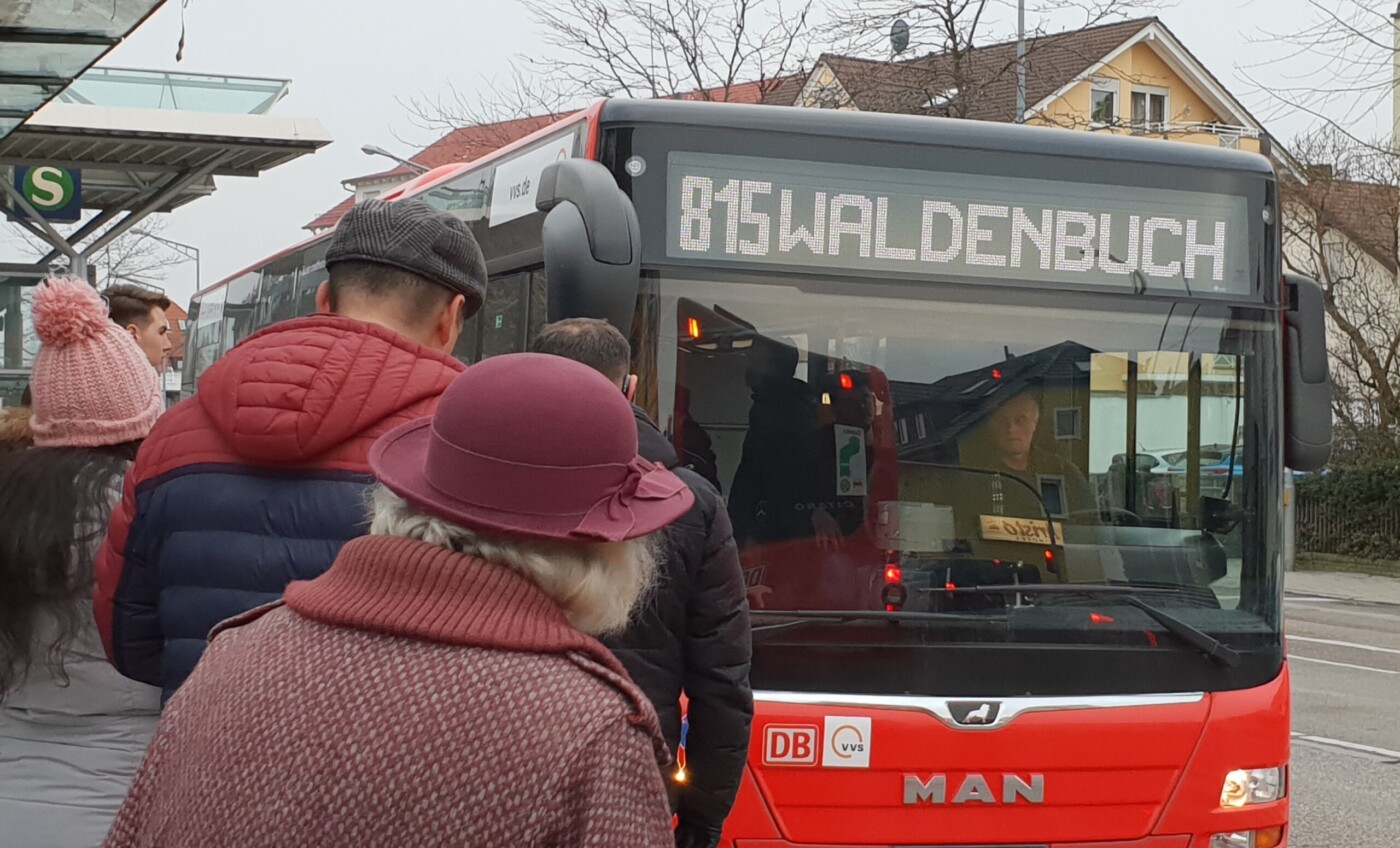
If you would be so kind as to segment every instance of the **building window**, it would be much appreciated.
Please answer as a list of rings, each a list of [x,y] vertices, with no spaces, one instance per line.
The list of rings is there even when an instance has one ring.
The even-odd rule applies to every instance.
[[[1096,80],[1092,82],[1091,105],[1091,121],[1096,124],[1104,125],[1116,123],[1118,114],[1117,104],[1118,84],[1116,80]]]
[[[1064,407],[1055,409],[1054,418],[1055,439],[1060,440],[1076,440],[1081,438],[1081,410],[1077,407]]]
[[[906,420],[901,418],[897,422],[897,426],[899,441],[900,445],[908,444],[909,440]]]
[[[1037,480],[1046,511],[1051,517],[1058,518],[1067,517],[1068,512],[1064,497],[1065,485],[1065,477],[1058,475],[1038,475]]]
[[[920,440],[926,439],[927,435],[926,420],[923,412],[915,414],[915,425],[917,436]]]
[[[1165,128],[1168,112],[1166,91],[1134,90],[1131,94],[1131,103],[1132,123],[1135,128],[1151,130],[1161,130]]]

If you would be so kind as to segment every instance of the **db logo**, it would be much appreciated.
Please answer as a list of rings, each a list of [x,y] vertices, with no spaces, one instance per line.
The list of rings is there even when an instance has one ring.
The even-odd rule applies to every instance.
[[[765,731],[763,760],[764,764],[815,765],[817,761],[817,751],[819,732],[818,727],[805,725],[781,725],[771,724],[766,726]]]

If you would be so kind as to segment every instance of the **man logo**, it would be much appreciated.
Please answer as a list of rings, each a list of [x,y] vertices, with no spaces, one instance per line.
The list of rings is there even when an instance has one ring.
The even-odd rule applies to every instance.
[[[949,777],[945,774],[935,774],[925,780],[913,774],[904,774],[903,801],[905,805],[930,804],[1003,804],[1012,805],[1022,802],[1030,804],[1043,804],[1045,796],[1045,780],[1042,774],[1021,775],[1008,773],[1000,775],[1000,793],[995,788],[995,778],[973,773],[965,776],[957,786],[953,796],[949,798]]]
[[[954,721],[959,725],[974,726],[982,726],[994,724],[999,714],[1001,703],[988,701],[964,701],[962,702],[949,702],[948,707]]]
[[[818,728],[810,725],[783,725],[771,724],[766,726],[765,733],[763,763],[773,765],[815,765],[817,761]]]
[[[822,757],[822,765],[826,767],[847,768],[868,768],[870,763],[871,741],[871,718],[865,717],[826,716],[824,720],[824,733]]]

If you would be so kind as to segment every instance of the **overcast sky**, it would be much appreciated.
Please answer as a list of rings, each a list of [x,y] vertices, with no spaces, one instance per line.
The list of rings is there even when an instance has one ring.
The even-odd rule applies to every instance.
[[[165,236],[200,247],[205,287],[307,236],[300,226],[346,196],[341,181],[391,164],[360,153],[361,145],[373,143],[405,156],[435,136],[413,127],[397,98],[445,91],[449,79],[465,90],[479,87],[483,77],[500,73],[511,56],[539,50],[539,36],[519,4],[513,0],[249,0],[191,0],[185,14],[187,33],[184,62],[174,60],[180,30],[181,0],[172,0],[109,56],[103,65],[290,79],[292,93],[276,107],[275,115],[317,118],[336,141],[319,152],[255,178],[220,178],[216,195],[197,201],[168,216]],[[1286,51],[1261,30],[1302,29],[1311,18],[1307,0],[1179,0],[1158,13],[1185,45],[1261,118],[1274,112],[1264,95],[1252,89],[1240,70],[1281,57]],[[194,291],[194,273],[189,263],[169,270],[165,286],[182,303]],[[1299,115],[1265,120],[1273,135],[1286,139],[1309,124]],[[1279,63],[1251,71],[1267,81],[1285,81],[1288,68]],[[912,45],[926,52],[931,45]]]

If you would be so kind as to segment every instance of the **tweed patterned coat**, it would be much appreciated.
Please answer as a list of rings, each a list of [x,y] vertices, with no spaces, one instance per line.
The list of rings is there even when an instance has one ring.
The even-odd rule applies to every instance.
[[[221,626],[195,672],[167,706],[151,747],[105,845],[109,848],[332,848],[460,848],[464,846],[589,846],[619,848],[670,846],[669,811],[658,765],[669,758],[651,707],[606,648],[569,625],[558,607],[532,584],[506,569],[406,538],[368,537],[348,543],[326,575],[289,586],[285,601]]]

